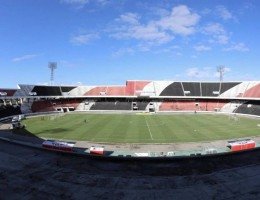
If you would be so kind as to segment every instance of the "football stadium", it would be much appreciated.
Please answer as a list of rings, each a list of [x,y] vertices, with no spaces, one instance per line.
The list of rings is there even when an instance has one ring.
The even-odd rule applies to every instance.
[[[260,17],[260,1],[248,0],[211,1],[177,0],[119,0],[2,0],[0,4],[0,183],[0,200],[39,200],[43,199],[82,200],[159,200],[260,200],[260,72],[259,68],[260,36],[260,28],[257,22]]]
[[[85,197],[95,198],[106,198],[112,190],[114,199],[129,198],[148,198],[157,199],[162,196],[167,199],[189,198],[204,199],[215,197],[219,199],[233,198],[252,199],[258,199],[259,193],[259,185],[257,179],[259,174],[260,120],[260,81],[220,82],[156,81],[130,80],[123,85],[90,86],[38,85],[19,84],[17,89],[0,88],[0,147],[1,169],[0,176],[4,186],[0,189],[3,199],[18,198],[22,194],[29,198],[40,198],[43,192],[47,198],[81,199]],[[148,183],[148,178],[153,181]],[[206,192],[197,193],[202,190]]]
[[[58,86],[30,85],[20,84],[18,89],[1,89],[1,119],[8,122],[5,127],[10,128],[15,135],[23,135],[24,138],[33,136],[42,140],[40,144],[42,148],[53,150],[84,154],[88,156],[124,159],[147,158],[154,159],[172,159],[182,157],[206,156],[222,154],[254,149],[259,147],[260,113],[259,99],[260,95],[260,82],[256,81],[232,82],[185,82],[163,81],[148,81],[128,80],[124,86]],[[177,147],[170,147],[173,143]]]
[[[218,199],[234,198],[243,199],[258,199],[259,193],[259,184],[257,180],[259,176],[260,116],[260,81],[220,82],[126,81],[125,86],[67,86],[59,85],[53,86],[20,84],[18,89],[1,89],[0,157],[2,161],[0,165],[3,185],[1,189],[4,198],[20,198],[21,193],[29,198],[40,198],[43,192],[47,198],[80,199],[87,197],[95,199],[107,198],[113,190],[113,199],[130,198],[145,198],[157,199],[163,196],[165,199],[180,198],[205,199],[214,197]]]

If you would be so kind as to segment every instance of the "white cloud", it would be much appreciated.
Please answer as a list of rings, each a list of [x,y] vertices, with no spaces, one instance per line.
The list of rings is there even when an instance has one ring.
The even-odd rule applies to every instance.
[[[71,38],[70,42],[75,45],[83,45],[87,44],[91,41],[99,38],[99,35],[95,33],[90,33],[92,34],[82,34],[76,35]]]
[[[194,13],[192,13],[188,7],[184,5],[180,5],[173,8],[171,14],[168,16],[163,17],[162,19],[157,22],[156,22],[158,26],[162,28],[164,30],[172,31],[173,33],[183,35],[189,35],[194,33],[195,31],[195,26],[198,22],[200,18],[200,17],[198,14]]]
[[[165,16],[161,16],[160,20],[151,20],[146,23],[141,23],[141,17],[134,13],[126,13],[120,16],[116,21],[117,22],[116,26],[112,28],[111,32],[111,36],[120,39],[135,39],[143,42],[148,43],[148,46],[164,44],[174,39],[175,35],[181,35],[183,36],[193,34],[195,31],[195,27],[199,20],[199,15],[190,11],[188,7],[184,5],[180,5],[173,8],[171,13]]]
[[[78,7],[76,8],[81,8],[84,7],[88,2],[89,4],[89,0],[62,0],[59,2],[72,5]]]
[[[221,24],[217,23],[209,23],[211,24],[207,24],[204,28],[204,31],[209,34],[224,34],[226,32],[224,28]]]
[[[26,54],[28,55],[19,56],[21,57],[16,57],[12,59],[12,62],[17,62],[25,60],[28,60],[38,56],[37,54]]]
[[[195,50],[200,52],[203,51],[207,51],[211,50],[211,47],[203,45],[198,45],[194,46],[194,48]]]
[[[198,68],[194,67],[192,68],[188,68],[186,71],[186,75],[189,77],[198,77],[199,76],[201,72]]]
[[[117,19],[118,21],[125,22],[131,24],[139,24],[139,16],[137,14],[133,13],[124,13],[126,14],[122,14],[119,19]]]
[[[219,34],[221,35],[216,35],[215,37],[216,41],[220,44],[227,44],[229,41],[229,36],[225,34]]]
[[[234,44],[229,47],[222,49],[225,51],[236,51],[245,52],[249,51],[249,49],[244,43],[240,42],[241,43]]]
[[[120,49],[114,52],[113,52],[112,56],[115,57],[120,57],[126,54],[129,54],[133,55],[135,51],[133,48],[120,48]]]
[[[99,4],[104,6],[105,5],[109,4],[110,1],[108,0],[95,0],[95,2]]]
[[[210,42],[214,42],[220,44],[227,44],[229,41],[229,35],[222,25],[218,23],[209,23],[204,27],[202,32],[205,34],[210,36],[211,37]]]
[[[221,5],[220,5],[216,7],[216,14],[221,18],[224,20],[235,19],[235,18],[229,10],[225,7]]]
[[[73,6],[78,9],[80,9],[84,7],[91,2],[92,2],[98,5],[99,6],[104,6],[108,4],[109,2],[109,0],[60,0],[60,3],[67,4]]]
[[[139,16],[133,13],[127,13],[125,14],[120,16],[120,18],[116,20],[119,21],[121,25],[120,27],[115,29],[116,32],[114,32],[110,35],[118,39],[134,39],[138,40],[147,41],[154,43],[160,44],[165,43],[173,39],[173,37],[166,32],[159,29],[157,25],[153,22],[151,22],[146,25],[144,25],[140,24],[139,20]]]
[[[129,24],[125,26],[125,25],[119,29],[118,28],[117,32],[110,35],[118,39],[134,39],[143,41],[147,42],[147,41],[151,43],[152,44],[159,44],[166,43],[172,40],[174,37],[167,33],[158,29],[155,24],[152,23],[147,25],[140,25],[139,23],[137,24]]]
[[[180,56],[181,52],[180,54],[181,47],[177,45],[172,45],[174,46],[169,46],[167,47],[154,50],[153,53],[172,53],[177,55],[178,53]]]
[[[88,0],[61,0],[62,3],[73,4],[86,4],[90,1]]]
[[[150,9],[150,10],[153,14],[158,16],[161,17],[168,16],[170,13],[170,11],[164,8],[153,7],[150,7],[146,9]]]

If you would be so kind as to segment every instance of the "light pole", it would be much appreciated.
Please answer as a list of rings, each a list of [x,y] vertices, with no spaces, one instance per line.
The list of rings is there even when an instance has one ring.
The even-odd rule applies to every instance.
[[[51,71],[50,80],[50,84],[53,85],[54,79],[54,70],[57,69],[57,62],[49,62],[48,67]]]

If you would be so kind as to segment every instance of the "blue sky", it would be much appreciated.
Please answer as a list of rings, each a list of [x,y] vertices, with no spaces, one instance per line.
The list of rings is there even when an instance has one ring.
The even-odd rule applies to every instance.
[[[127,0],[2,0],[0,6],[0,62],[1,72],[0,87],[10,88],[15,87],[18,83],[35,84],[48,84],[50,77],[48,66],[48,61],[58,61],[58,68],[55,72],[55,84],[63,84],[68,85],[81,83],[85,85],[124,85],[126,80],[193,80],[197,81],[204,80],[212,81],[217,80],[216,67],[221,65],[225,66],[224,80],[260,80],[259,64],[260,50],[260,1],[251,1],[241,0],[207,1],[149,0],[145,1]]]

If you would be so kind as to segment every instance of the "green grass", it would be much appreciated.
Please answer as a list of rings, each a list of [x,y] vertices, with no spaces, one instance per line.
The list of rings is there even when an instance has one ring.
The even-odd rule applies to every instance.
[[[183,142],[191,142],[206,141],[247,137],[260,135],[259,119],[251,119],[243,117],[240,117],[238,121],[231,120],[228,116],[224,115],[204,114],[187,114],[165,115],[138,115],[116,114],[67,114],[67,115],[55,117],[48,116],[31,118],[23,121],[28,131],[37,136],[47,138],[51,138],[71,140],[81,140],[97,142],[109,142],[142,143],[160,143]]]

